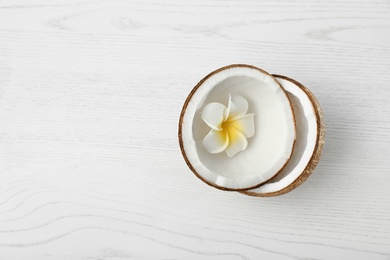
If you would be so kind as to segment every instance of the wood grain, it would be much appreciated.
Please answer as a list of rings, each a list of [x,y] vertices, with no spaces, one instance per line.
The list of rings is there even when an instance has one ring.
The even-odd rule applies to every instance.
[[[236,1],[170,1],[4,0],[0,3],[0,259],[294,259],[390,259],[390,150],[390,73],[390,2],[386,0],[372,1]],[[327,129],[327,140],[320,163],[308,181],[292,193],[277,198],[251,198],[235,192],[225,192],[210,188],[193,176],[181,156],[177,139],[177,124],[183,102],[194,85],[208,73],[219,67],[235,63],[253,64],[272,73],[286,75],[296,79],[312,90],[322,105]]]

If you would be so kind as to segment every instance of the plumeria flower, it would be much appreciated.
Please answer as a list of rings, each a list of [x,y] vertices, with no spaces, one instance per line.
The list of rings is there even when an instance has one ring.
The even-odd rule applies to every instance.
[[[203,140],[203,147],[210,153],[215,154],[225,151],[229,158],[246,149],[248,144],[247,138],[249,138],[253,136],[255,132],[254,119],[254,113],[247,114],[248,108],[248,102],[244,97],[237,95],[229,95],[228,107],[226,107],[222,104],[214,102],[207,105],[204,108],[201,116],[204,121],[212,130],[207,134]]]

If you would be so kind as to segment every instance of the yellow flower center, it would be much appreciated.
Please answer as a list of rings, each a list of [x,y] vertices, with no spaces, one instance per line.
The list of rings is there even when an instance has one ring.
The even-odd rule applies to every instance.
[[[239,133],[240,125],[238,121],[236,120],[230,120],[230,118],[229,118],[221,124],[222,129],[223,130],[218,133],[220,133],[220,137],[224,139],[222,140],[225,140],[227,134],[229,138],[229,142],[231,143],[235,143],[235,142],[239,137]]]

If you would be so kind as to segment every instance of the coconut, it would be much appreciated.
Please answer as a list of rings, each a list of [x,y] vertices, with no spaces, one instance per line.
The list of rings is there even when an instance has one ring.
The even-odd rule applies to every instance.
[[[290,158],[294,147],[296,134],[293,107],[285,91],[277,80],[271,75],[265,71],[250,65],[237,64],[221,68],[211,73],[201,80],[193,89],[185,101],[180,117],[178,134],[181,152],[188,166],[195,175],[207,184],[223,190],[244,190],[258,187],[269,180],[282,171]]]
[[[273,75],[281,84],[286,91],[293,105],[295,115],[297,136],[293,154],[286,166],[276,177],[260,187],[242,192],[247,195],[256,196],[272,196],[281,195],[291,191],[303,183],[312,173],[319,162],[325,139],[325,129],[321,107],[312,92],[298,82],[285,76]]]

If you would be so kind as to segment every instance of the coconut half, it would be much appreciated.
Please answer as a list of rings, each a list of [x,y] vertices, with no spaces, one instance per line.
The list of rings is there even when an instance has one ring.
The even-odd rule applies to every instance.
[[[194,174],[209,185],[225,190],[243,190],[257,187],[274,177],[284,168],[291,156],[295,142],[295,120],[292,105],[285,91],[274,77],[265,71],[250,65],[237,64],[224,67],[212,72],[200,81],[193,89],[184,103],[179,122],[179,141],[182,154],[187,164]],[[244,139],[245,134],[232,134],[228,131],[227,135],[217,135],[211,131],[220,131],[225,123],[220,120],[229,120],[228,116],[237,110],[241,110],[249,115],[253,115],[253,131]],[[230,144],[226,147],[214,147],[219,144],[215,136],[229,139],[232,143],[239,142],[239,146],[233,153],[223,152],[225,148],[228,150]],[[212,141],[208,141],[206,137],[214,134]],[[241,124],[235,124],[233,128]],[[222,143],[227,140],[223,138]]]
[[[325,128],[323,120],[322,111],[318,101],[315,97],[308,89],[298,82],[285,76],[273,75],[281,84],[286,91],[292,103],[294,110],[297,125],[296,126],[297,136],[293,154],[286,166],[277,176],[262,186],[255,189],[244,191],[242,193],[253,196],[272,196],[281,195],[291,191],[304,182],[311,174],[319,162],[325,139]]]

